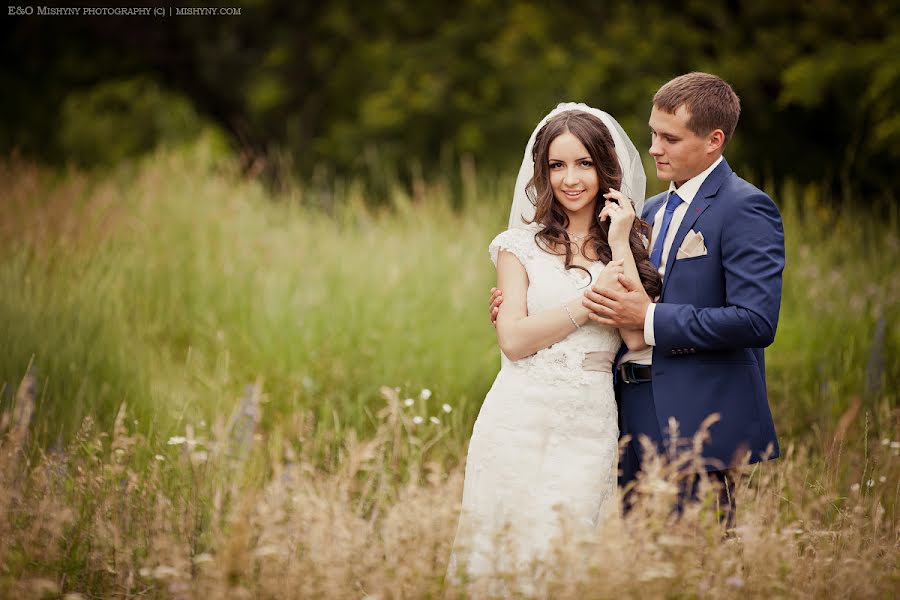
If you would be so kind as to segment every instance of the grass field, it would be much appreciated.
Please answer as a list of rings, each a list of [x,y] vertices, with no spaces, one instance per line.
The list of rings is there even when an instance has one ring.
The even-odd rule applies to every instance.
[[[411,195],[397,188],[389,205],[373,210],[359,185],[337,185],[329,198],[301,187],[273,196],[198,145],[98,174],[52,172],[12,159],[0,163],[0,387],[0,451],[0,592],[6,597],[259,597],[432,597],[463,592],[442,581],[459,502],[466,442],[480,403],[500,364],[486,308],[494,273],[485,247],[505,225],[510,179],[494,180],[466,172],[461,192],[446,181],[417,182]],[[585,549],[561,548],[560,565],[590,562],[587,579],[576,585],[562,566],[540,580],[552,597],[889,597],[900,584],[898,549],[900,326],[898,322],[900,219],[895,208],[879,219],[863,213],[866,205],[828,208],[815,188],[767,185],[783,214],[787,244],[784,298],[776,343],[767,353],[769,396],[786,456],[752,471],[741,490],[740,538],[723,542],[701,512],[673,524],[648,501],[647,514],[614,523]],[[667,488],[662,484],[647,495],[664,500]]]

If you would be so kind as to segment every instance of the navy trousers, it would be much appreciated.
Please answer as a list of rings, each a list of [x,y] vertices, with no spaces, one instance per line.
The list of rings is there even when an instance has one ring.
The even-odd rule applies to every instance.
[[[644,453],[643,445],[640,440],[644,435],[654,442],[658,453],[665,453],[663,433],[660,429],[654,402],[651,382],[637,383],[625,383],[620,380],[617,386],[617,394],[619,409],[619,423],[620,435],[631,437],[620,459],[619,484],[623,488],[634,481],[640,471]],[[729,528],[733,526],[735,509],[734,494],[735,485],[733,475],[727,470],[688,475],[679,484],[679,497],[676,506],[672,508],[680,513],[686,503],[698,500],[697,494],[701,477],[708,477],[718,484],[719,494],[720,520]],[[632,504],[632,500],[626,492],[624,511],[628,512]]]

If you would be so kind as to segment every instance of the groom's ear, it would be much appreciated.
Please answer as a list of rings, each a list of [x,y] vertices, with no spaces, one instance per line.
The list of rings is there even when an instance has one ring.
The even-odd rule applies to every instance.
[[[725,135],[723,129],[714,129],[707,137],[707,153],[721,152],[725,142]]]

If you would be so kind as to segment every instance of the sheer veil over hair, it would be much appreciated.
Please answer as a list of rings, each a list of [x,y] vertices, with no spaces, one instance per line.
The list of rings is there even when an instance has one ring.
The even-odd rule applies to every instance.
[[[582,103],[565,102],[561,103],[541,120],[533,131],[526,146],[521,167],[516,181],[509,221],[509,228],[525,227],[535,216],[535,208],[526,192],[528,184],[534,173],[533,150],[537,133],[553,117],[565,111],[577,110],[591,114],[599,118],[608,128],[614,141],[616,153],[622,170],[622,192],[634,201],[636,214],[640,217],[646,190],[646,178],[639,153],[621,126],[612,116],[605,112]]]

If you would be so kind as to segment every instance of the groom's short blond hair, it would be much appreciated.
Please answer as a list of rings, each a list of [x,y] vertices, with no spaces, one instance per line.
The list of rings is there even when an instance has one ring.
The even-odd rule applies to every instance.
[[[657,109],[673,115],[682,104],[691,115],[687,125],[690,130],[699,135],[705,135],[719,128],[725,133],[725,144],[731,139],[740,116],[740,100],[730,85],[719,77],[711,74],[700,72],[692,72],[672,79],[658,90],[653,99],[653,104]]]

